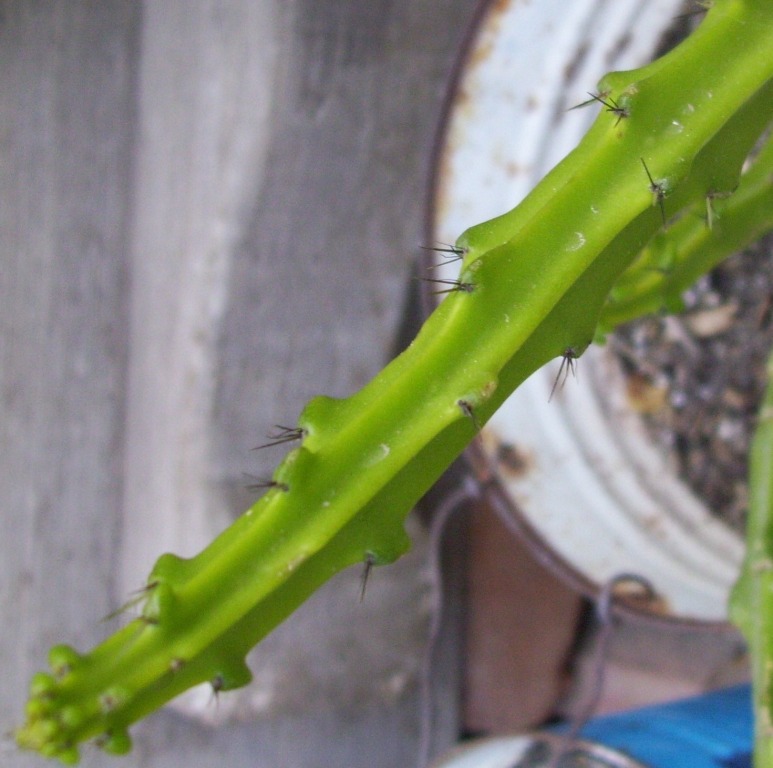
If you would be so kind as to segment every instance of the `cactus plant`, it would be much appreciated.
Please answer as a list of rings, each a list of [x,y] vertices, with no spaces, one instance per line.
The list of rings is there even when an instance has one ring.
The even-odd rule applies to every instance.
[[[60,645],[50,651],[50,672],[34,676],[24,724],[17,733],[17,743],[68,764],[78,762],[78,743],[94,738],[109,753],[124,753],[130,748],[129,726],[192,685],[209,680],[215,690],[234,689],[251,679],[244,658],[247,651],[334,573],[355,563],[388,564],[409,547],[402,523],[408,512],[511,392],[536,369],[553,357],[575,358],[600,334],[622,318],[672,305],[685,279],[772,223],[763,201],[770,196],[770,147],[763,151],[758,172],[750,173],[734,198],[744,161],[773,117],[773,4],[768,0],[717,0],[696,32],[669,54],[640,70],[610,73],[600,83],[594,99],[615,109],[604,108],[579,146],[549,174],[516,209],[465,231],[451,250],[460,260],[459,277],[438,288],[447,294],[410,346],[359,392],[346,399],[314,398],[296,422],[276,437],[292,446],[264,496],[206,549],[190,560],[162,554],[149,576],[142,597],[141,615],[87,654]],[[709,257],[701,256],[705,226],[689,213],[710,210],[715,200],[726,208],[709,234],[717,243]],[[686,246],[662,269],[677,242]],[[661,266],[654,283],[648,263]],[[653,245],[636,259],[654,235]]]
[[[773,582],[773,497],[771,483],[771,468],[773,464],[773,357],[767,365],[768,383],[750,453],[750,496],[747,526],[747,551],[741,575],[734,589],[730,602],[732,618],[745,634],[750,648],[755,710],[755,767],[762,768],[773,765],[773,673],[771,669],[773,658],[773,607],[771,603],[771,586]]]

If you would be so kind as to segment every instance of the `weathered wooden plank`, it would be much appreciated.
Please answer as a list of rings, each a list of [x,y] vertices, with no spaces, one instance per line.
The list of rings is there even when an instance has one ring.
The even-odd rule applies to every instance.
[[[200,9],[210,22],[197,21],[190,5],[147,4],[141,96],[142,145],[139,164],[137,238],[151,237],[135,248],[138,272],[147,253],[168,254],[170,281],[135,281],[135,303],[146,283],[158,298],[136,310],[134,331],[143,335],[158,303],[181,302],[160,319],[162,348],[148,348],[152,360],[133,382],[129,408],[145,422],[129,418],[139,438],[129,442],[126,553],[134,564],[161,532],[155,511],[166,506],[180,510],[166,519],[189,536],[202,537],[246,504],[244,471],[269,477],[279,452],[248,453],[273,423],[292,423],[308,398],[320,392],[342,396],[364,383],[386,359],[400,316],[404,286],[421,236],[423,179],[441,87],[427,76],[428,40],[438,29],[403,3],[387,3],[375,13],[354,2],[285,5],[271,20],[270,40],[279,40],[275,75],[265,86],[271,106],[270,135],[265,145],[255,148],[260,95],[245,100],[254,112],[227,100],[256,88],[270,63],[258,59],[255,27],[231,5],[232,16]],[[426,629],[419,558],[404,561],[381,583],[394,585],[380,596],[374,579],[365,610],[357,604],[359,573],[344,574],[266,641],[251,660],[257,685],[222,700],[214,716],[221,720],[230,711],[253,712],[262,736],[249,752],[252,760],[266,759],[278,746],[267,734],[282,732],[281,723],[305,713],[304,737],[283,742],[281,750],[290,764],[322,765],[329,757],[314,734],[336,712],[349,723],[362,723],[339,733],[341,748],[385,766],[403,762],[417,750],[417,675]],[[218,93],[233,120],[227,129],[203,118],[200,100],[224,42],[231,61],[242,52],[242,68],[223,67]],[[197,239],[190,229],[219,214],[231,226],[230,238],[207,244],[207,225]],[[217,167],[241,191],[229,202],[216,178],[206,178]],[[146,195],[142,180],[145,164],[151,185],[166,177],[164,196]],[[148,448],[149,425],[166,425],[177,434],[156,433],[151,439],[169,442]],[[196,208],[188,189],[209,188],[207,205]],[[412,728],[396,741],[391,735],[410,710]],[[167,38],[188,38],[175,64]],[[214,715],[205,693],[203,712],[192,698],[190,707],[205,719]],[[157,464],[160,457],[179,462],[158,479]],[[212,279],[223,304],[208,306],[212,286],[201,277]],[[215,431],[210,443],[195,441],[212,423]],[[223,146],[241,148],[247,157],[224,156]],[[202,127],[183,137],[175,122]],[[445,48],[434,49],[448,64],[452,35]],[[212,34],[211,26],[226,23],[231,31]],[[168,495],[153,489],[157,482],[166,482]],[[132,547],[129,532],[145,532]],[[140,406],[131,398],[146,385]],[[153,374],[176,382],[167,389]],[[171,170],[159,170],[159,158],[166,158]],[[194,436],[182,451],[180,435]],[[242,143],[222,138],[246,133]],[[168,546],[185,552],[185,540]],[[215,263],[221,272],[204,272]]]
[[[19,718],[29,677],[44,661],[48,645],[66,639],[80,646],[91,646],[106,630],[100,622],[112,603],[121,506],[123,406],[127,354],[126,269],[134,105],[134,81],[139,13],[135,2],[108,0],[103,2],[3,3],[0,27],[0,112],[2,119],[0,162],[0,444],[1,563],[0,596],[3,618],[0,646],[4,682],[0,689],[0,728],[4,735]],[[17,755],[2,761],[15,767],[41,765],[40,759]]]
[[[141,6],[130,2],[5,3],[0,42],[0,114],[14,116],[3,128],[0,298],[0,380],[2,387],[0,497],[3,507],[3,606],[20,617],[0,634],[0,655],[13,670],[0,692],[0,722],[5,729],[17,718],[24,685],[52,642],[65,640],[86,648],[108,629],[95,622],[137,585],[161,548],[190,553],[247,503],[243,473],[268,474],[278,455],[249,453],[273,422],[292,421],[310,394],[346,395],[373,375],[389,354],[400,317],[410,265],[420,241],[426,165],[443,85],[471,1],[336,1],[148,0]],[[364,605],[358,605],[359,573],[343,574],[269,640],[254,661],[259,684],[237,702],[246,721],[211,729],[170,711],[137,730],[137,747],[125,766],[211,765],[214,759],[236,766],[405,765],[416,752],[418,725],[417,672],[426,636],[426,594],[420,546],[411,560],[373,575]],[[192,706],[205,716],[230,714],[224,695],[218,705]],[[13,767],[40,764],[33,758],[13,756]],[[91,752],[84,764],[104,766],[106,758]]]

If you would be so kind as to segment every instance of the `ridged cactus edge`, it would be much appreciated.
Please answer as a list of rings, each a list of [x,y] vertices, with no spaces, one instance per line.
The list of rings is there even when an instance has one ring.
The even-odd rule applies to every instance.
[[[741,574],[730,600],[731,616],[743,632],[749,645],[754,696],[755,722],[754,768],[771,768],[773,764],[773,356],[767,364],[768,382],[750,452],[750,494],[747,527],[747,551]]]
[[[600,315],[614,307],[614,286],[649,241],[682,211],[716,198],[730,198],[738,186],[743,162],[773,115],[773,4],[768,0],[717,0],[696,32],[665,57],[636,71],[611,73],[598,85],[598,94],[621,108],[618,114],[603,109],[580,145],[513,211],[467,230],[455,244],[461,263],[459,276],[410,346],[359,392],[344,400],[317,397],[307,405],[294,428],[281,435],[292,447],[274,474],[273,485],[262,498],[200,554],[190,559],[163,554],[148,577],[140,616],[85,655],[61,645],[50,651],[50,671],[34,676],[24,724],[16,734],[19,745],[69,764],[77,762],[79,743],[93,739],[112,754],[130,749],[129,726],[194,684],[209,681],[218,692],[246,684],[251,676],[244,660],[246,652],[333,574],[355,563],[384,564],[396,560],[410,545],[403,526],[406,515],[504,400],[529,375],[553,357],[580,354],[597,335]]]

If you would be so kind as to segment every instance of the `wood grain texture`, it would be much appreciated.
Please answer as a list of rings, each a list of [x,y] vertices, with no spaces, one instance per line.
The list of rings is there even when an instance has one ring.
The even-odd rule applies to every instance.
[[[2,411],[0,422],[0,496],[2,511],[0,602],[3,614],[0,650],[4,673],[0,696],[0,728],[4,734],[19,717],[30,672],[42,665],[49,645],[65,638],[82,647],[94,643],[106,630],[98,622],[111,608],[120,528],[125,378],[127,366],[127,253],[134,104],[134,72],[139,14],[134,2],[98,3],[3,3],[0,21],[0,112],[3,116],[0,162],[2,201],[0,205],[0,400]],[[40,760],[15,755],[3,764],[40,765]]]
[[[99,619],[122,602],[162,549],[193,550],[248,504],[244,473],[265,476],[280,456],[250,452],[273,423],[292,422],[312,394],[345,395],[360,386],[387,360],[399,323],[409,271],[421,240],[423,196],[431,141],[450,64],[473,1],[249,0],[0,2],[0,185],[0,408],[0,478],[3,629],[0,650],[7,674],[0,692],[0,729],[7,731],[19,718],[26,682],[55,641],[88,648],[109,630]],[[225,764],[260,768],[412,764],[418,737],[417,672],[426,635],[426,593],[421,546],[403,564],[374,573],[363,607],[358,604],[359,573],[343,574],[271,639],[254,663],[259,684],[234,709],[208,700],[188,708],[232,719],[214,729],[171,711],[137,729],[135,752],[115,765],[160,767]],[[18,768],[43,764],[38,758],[13,754],[4,762]],[[87,750],[85,766],[114,762]],[[453,720],[438,743],[453,737]]]

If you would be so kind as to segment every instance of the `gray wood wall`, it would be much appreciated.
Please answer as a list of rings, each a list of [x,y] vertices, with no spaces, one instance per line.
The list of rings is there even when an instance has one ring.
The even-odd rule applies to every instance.
[[[446,77],[475,0],[196,0],[7,0],[0,3],[0,477],[1,731],[19,721],[29,675],[44,664],[47,648],[58,641],[88,649],[113,626],[99,621],[137,587],[161,550],[192,554],[249,503],[244,474],[268,475],[280,454],[249,451],[275,423],[291,423],[312,394],[345,395],[366,382],[388,358],[400,320],[412,261],[422,237],[422,206],[431,142]],[[359,573],[342,574],[269,639],[252,659],[257,684],[216,704],[199,696],[135,729],[135,751],[119,761],[87,749],[83,765],[295,768],[364,766],[390,768],[415,764],[418,734],[417,676],[427,629],[427,588],[421,532],[413,556],[373,576],[364,605],[358,603]],[[2,762],[15,768],[43,765],[41,758],[5,753]],[[455,703],[448,697],[444,738],[451,738]]]

